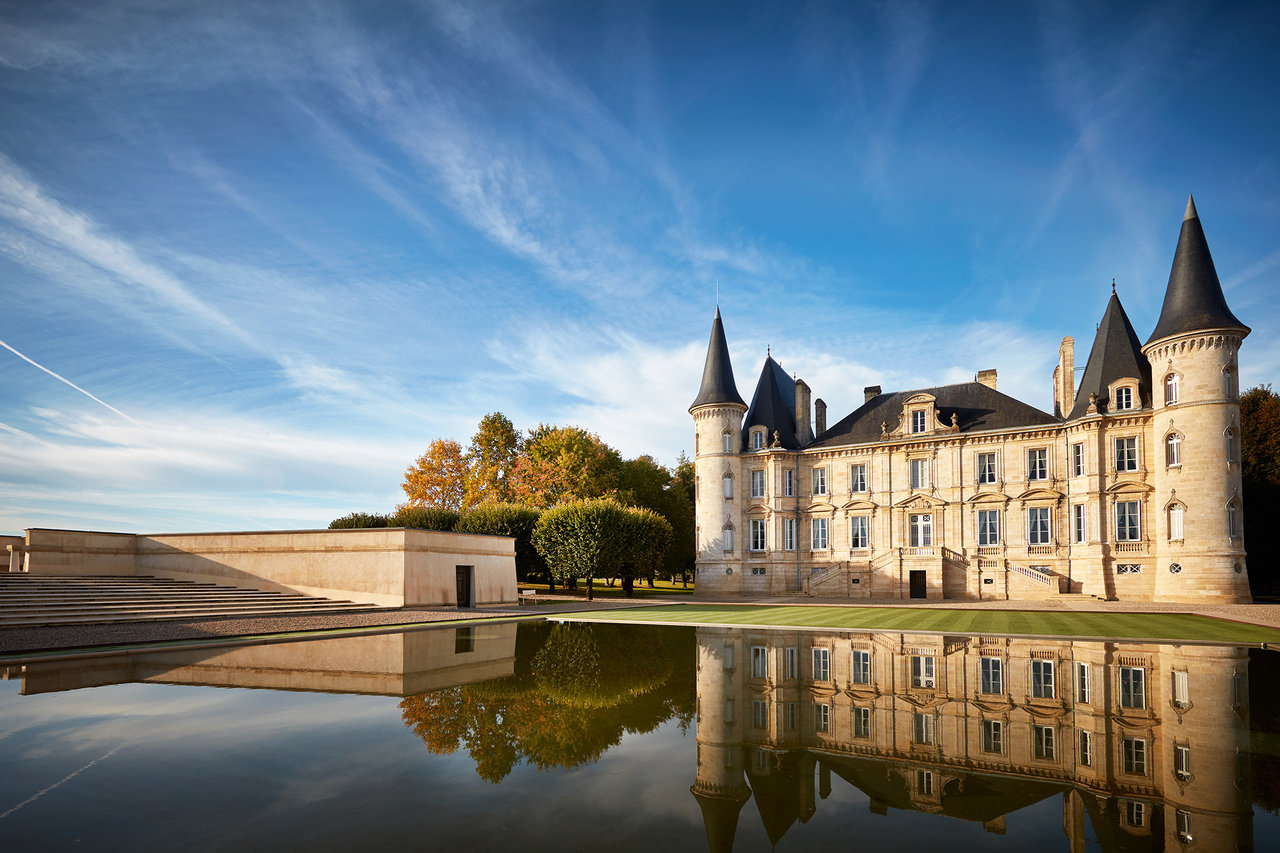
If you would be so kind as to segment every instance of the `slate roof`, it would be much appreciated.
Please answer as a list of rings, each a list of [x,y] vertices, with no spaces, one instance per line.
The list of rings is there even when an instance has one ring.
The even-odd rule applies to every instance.
[[[1067,416],[1067,421],[1086,416],[1090,393],[1097,394],[1099,411],[1105,411],[1108,404],[1108,387],[1118,379],[1129,378],[1138,380],[1138,398],[1134,408],[1147,408],[1151,407],[1151,365],[1141,351],[1141,344],[1116,294],[1113,292],[1098,328],[1085,370],[1077,390],[1074,404]]]
[[[1225,328],[1249,329],[1234,316],[1227,305],[1195,206],[1193,198],[1189,197],[1172,266],[1160,317],[1147,343],[1191,331]]]
[[[811,429],[805,436],[797,436],[796,417],[795,382],[771,356],[767,356],[742,428],[743,447],[748,447],[750,430],[753,426],[765,426],[767,431],[766,446],[772,445],[774,431],[778,432],[782,448],[795,450],[813,440]]]
[[[880,441],[882,422],[891,430],[899,423],[906,400],[917,394],[926,393],[934,396],[942,421],[949,424],[952,412],[958,416],[958,428],[961,433],[989,430],[1059,424],[1059,420],[1053,416],[978,382],[959,384],[880,394],[822,433],[810,447],[832,447]]]
[[[736,388],[720,313],[717,307],[712,327],[700,390],[690,409],[713,403],[735,403],[739,405],[745,405]]]

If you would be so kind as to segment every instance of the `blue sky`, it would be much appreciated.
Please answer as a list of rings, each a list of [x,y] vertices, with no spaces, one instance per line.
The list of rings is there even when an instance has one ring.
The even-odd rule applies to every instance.
[[[767,348],[829,404],[833,422],[856,406],[869,383],[893,390],[970,380],[978,369],[997,368],[1001,389],[1048,410],[1058,341],[1072,334],[1082,366],[1113,280],[1141,338],[1155,325],[1188,192],[1193,192],[1230,306],[1253,330],[1241,356],[1243,383],[1280,382],[1280,88],[1277,4],[859,3],[618,3],[170,2],[0,3],[0,532],[44,526],[150,532],[315,527],[349,511],[392,509],[405,467],[437,436],[467,440],[483,414],[500,409],[523,429],[545,422],[589,427],[628,456],[649,453],[668,465],[693,445],[688,406],[697,390],[717,288],[740,390],[749,397]]]

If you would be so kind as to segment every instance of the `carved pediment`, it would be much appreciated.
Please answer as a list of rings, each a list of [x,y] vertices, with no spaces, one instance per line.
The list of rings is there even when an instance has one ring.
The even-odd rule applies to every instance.
[[[747,515],[759,518],[768,515],[770,511],[769,505],[761,501],[757,500],[757,502],[750,504],[745,511]]]
[[[1107,487],[1105,491],[1110,494],[1120,494],[1124,493],[1141,494],[1145,494],[1154,490],[1151,486],[1139,481],[1126,480],[1114,483]]]
[[[853,499],[845,503],[841,508],[846,511],[869,511],[876,508],[876,504],[866,499],[858,498],[860,499]]]
[[[1009,496],[1001,492],[989,491],[983,491],[966,498],[966,503],[1006,503],[1010,500]]]
[[[947,502],[931,495],[922,493],[918,493],[910,496],[893,505],[898,508],[913,509],[930,509],[945,506]]]
[[[817,513],[833,513],[835,509],[834,505],[824,499],[820,499],[810,502],[805,508],[805,511]]]
[[[898,694],[897,698],[901,699],[915,707],[923,710],[934,709],[946,704],[950,701],[946,695],[914,690],[909,690],[903,693]]]
[[[1040,487],[1028,489],[1018,496],[1018,500],[1025,502],[1029,501],[1044,500],[1059,500],[1064,497],[1063,493],[1054,489],[1048,488]]]

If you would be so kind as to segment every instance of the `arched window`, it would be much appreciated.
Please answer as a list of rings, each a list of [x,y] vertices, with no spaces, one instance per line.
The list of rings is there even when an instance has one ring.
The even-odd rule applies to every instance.
[[[722,479],[723,487],[723,497],[726,499],[733,499],[734,495],[734,482],[732,474],[725,474]]]
[[[1169,373],[1165,379],[1165,404],[1168,405],[1179,402],[1180,383],[1180,377],[1175,373]]]
[[[1169,506],[1168,511],[1168,539],[1171,541],[1179,541],[1184,539],[1184,505],[1175,503]]]
[[[1181,451],[1180,449],[1182,438],[1178,433],[1170,433],[1166,439],[1166,462],[1167,466],[1177,466],[1181,465]]]
[[[722,535],[725,551],[733,551],[735,547],[734,542],[734,527],[730,524],[726,524],[722,530]]]

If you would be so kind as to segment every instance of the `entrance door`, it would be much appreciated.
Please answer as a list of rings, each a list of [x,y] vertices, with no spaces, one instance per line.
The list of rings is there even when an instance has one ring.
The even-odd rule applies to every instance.
[[[910,599],[925,599],[927,595],[926,571],[922,570],[909,570]]]
[[[456,573],[457,597],[457,607],[462,608],[469,608],[473,606],[472,597],[472,566],[456,566]]]

